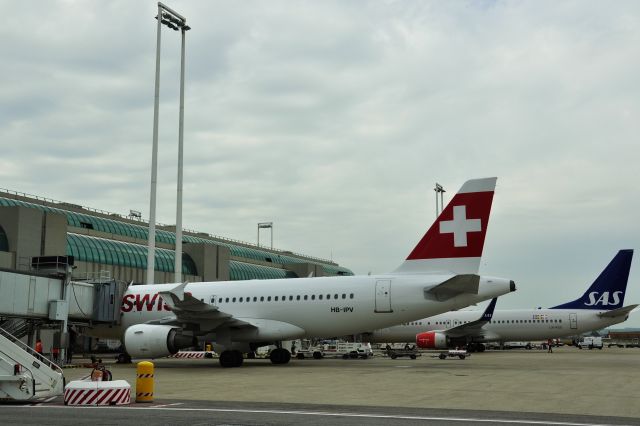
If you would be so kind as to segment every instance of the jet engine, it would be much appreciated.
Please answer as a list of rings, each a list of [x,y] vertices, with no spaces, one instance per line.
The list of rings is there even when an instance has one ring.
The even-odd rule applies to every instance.
[[[447,349],[449,346],[448,337],[443,333],[435,331],[431,331],[427,332],[420,333],[416,335],[416,344],[419,348],[430,349]]]
[[[181,349],[192,346],[196,343],[193,336],[183,335],[181,329],[166,325],[158,325],[138,324],[133,325],[126,329],[124,336],[124,344],[128,354],[134,358],[155,358],[168,356],[176,353]]]

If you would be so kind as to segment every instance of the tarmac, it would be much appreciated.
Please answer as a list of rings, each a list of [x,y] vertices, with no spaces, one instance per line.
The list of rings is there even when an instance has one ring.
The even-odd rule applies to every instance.
[[[632,425],[640,422],[640,348],[605,348],[601,350],[580,350],[574,347],[561,347],[548,354],[545,350],[512,350],[477,353],[464,360],[455,358],[443,360],[432,357],[438,352],[426,352],[415,360],[400,358],[393,360],[382,355],[369,359],[303,359],[292,359],[288,365],[273,365],[265,359],[245,360],[243,367],[226,369],[220,367],[217,359],[155,359],[155,399],[173,404],[183,401],[255,406],[259,404],[344,407],[377,410],[457,410],[478,410],[507,413],[538,413],[548,419],[561,418],[565,415],[596,416],[603,418],[623,417]],[[102,356],[115,379],[124,379],[130,383],[134,393],[136,382],[136,364],[114,364],[113,355],[106,354]],[[69,368],[64,370],[67,382],[86,376],[91,372],[89,368]]]

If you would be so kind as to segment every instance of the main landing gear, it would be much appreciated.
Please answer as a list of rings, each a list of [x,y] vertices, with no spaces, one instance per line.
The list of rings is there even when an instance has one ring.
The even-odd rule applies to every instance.
[[[221,353],[219,359],[221,367],[225,368],[240,367],[243,362],[243,355],[241,351],[235,350],[226,350]]]
[[[270,354],[270,359],[273,364],[286,364],[290,361],[291,357],[291,353],[287,350],[282,348],[277,348],[273,350],[272,350]]]

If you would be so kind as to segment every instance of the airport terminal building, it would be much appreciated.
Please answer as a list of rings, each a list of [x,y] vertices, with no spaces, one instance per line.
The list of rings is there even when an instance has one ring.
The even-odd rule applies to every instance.
[[[22,271],[32,271],[32,258],[44,256],[74,256],[73,280],[90,280],[100,277],[139,284],[146,283],[148,231],[148,223],[120,215],[67,203],[13,192],[0,191],[0,268]],[[354,275],[350,270],[331,261],[284,251],[275,250],[200,232],[183,231],[182,276],[188,282],[238,280],[319,276]],[[174,282],[175,245],[175,227],[157,226],[156,233],[155,271],[153,283],[165,283]]]
[[[31,348],[44,330],[58,331],[56,335],[46,332],[41,335],[47,347],[65,347],[67,324],[74,324],[81,327],[99,324],[119,325],[121,299],[128,286],[147,283],[148,223],[117,214],[35,196],[0,190],[0,328],[16,338],[24,338]],[[329,260],[273,249],[193,231],[183,231],[182,281],[196,282],[353,275],[352,271]],[[175,227],[157,225],[153,283],[175,283]]]

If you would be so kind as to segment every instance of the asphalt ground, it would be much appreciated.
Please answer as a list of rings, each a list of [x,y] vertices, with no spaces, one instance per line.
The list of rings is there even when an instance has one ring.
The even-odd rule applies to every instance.
[[[377,357],[365,360],[321,359],[292,360],[288,365],[273,365],[267,360],[246,360],[241,368],[222,369],[215,359],[155,359],[155,401],[150,404],[132,404],[130,409],[111,407],[81,412],[94,413],[109,410],[124,423],[133,423],[142,418],[142,424],[169,424],[178,419],[191,424],[291,424],[302,421],[315,424],[363,424],[390,424],[413,422],[450,424],[464,422],[556,424],[640,424],[640,349],[606,348],[602,350],[580,350],[572,347],[554,348],[553,354],[540,350],[487,351],[464,360],[432,358],[428,352],[417,359]],[[8,421],[21,410],[32,410],[30,416],[42,416],[54,425],[54,418],[64,424],[79,424],[76,413],[77,407],[64,407],[59,399],[41,405],[0,407],[2,419]],[[137,365],[108,364],[115,378],[127,380],[135,390]],[[64,369],[67,382],[89,375],[89,368]],[[105,362],[113,362],[104,355]]]

